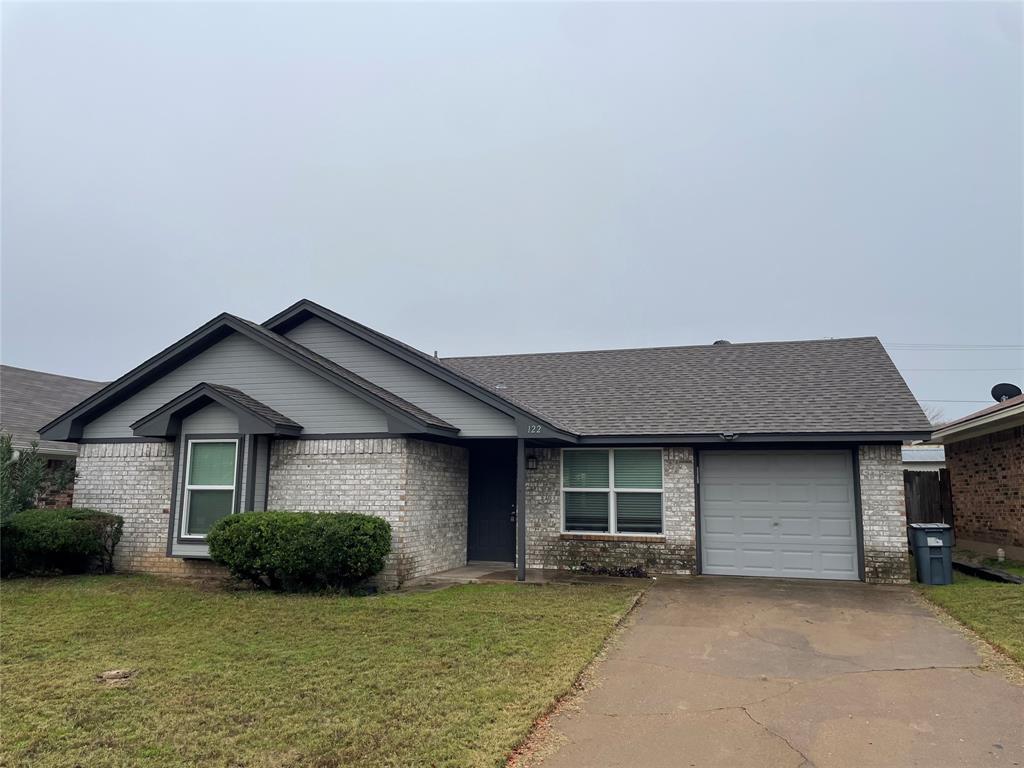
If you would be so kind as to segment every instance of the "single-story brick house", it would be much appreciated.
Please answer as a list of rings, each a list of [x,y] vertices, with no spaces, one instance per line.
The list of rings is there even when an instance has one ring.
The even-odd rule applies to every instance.
[[[211,569],[204,537],[213,521],[230,513],[266,509],[363,512],[382,516],[392,523],[394,552],[384,578],[396,583],[477,561],[515,562],[519,569],[641,565],[651,572],[903,581],[907,573],[901,444],[930,435],[930,424],[877,338],[863,338],[437,359],[309,301],[301,301],[261,324],[223,313],[45,426],[44,437],[81,444],[76,505],[118,512],[127,520],[117,564],[122,569],[198,575]]]
[[[993,552],[1001,546],[1011,558],[1024,559],[1024,395],[1019,395],[942,426],[934,432],[933,441],[944,445],[951,492],[957,546],[980,552]]]

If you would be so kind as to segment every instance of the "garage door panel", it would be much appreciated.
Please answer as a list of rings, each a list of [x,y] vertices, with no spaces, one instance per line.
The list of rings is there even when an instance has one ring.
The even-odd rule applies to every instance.
[[[817,520],[807,517],[781,517],[780,515],[778,530],[780,537],[813,537],[817,535]]]
[[[819,503],[850,504],[852,500],[852,488],[848,485],[823,482],[819,482],[815,486],[816,494],[816,498]]]
[[[835,538],[847,540],[855,540],[855,529],[854,520],[847,517],[839,518],[824,518],[819,518],[818,525],[818,533],[821,538]]]
[[[742,562],[743,567],[750,569],[769,570],[774,570],[776,566],[777,553],[775,548],[767,548],[761,549],[753,547],[747,547],[742,550],[740,561]]]
[[[723,502],[729,502],[733,501],[733,495],[734,487],[728,484],[715,482],[708,482],[704,491],[704,497],[708,503]]]
[[[717,452],[701,453],[701,532],[704,573],[805,578],[858,579],[856,530],[851,455],[846,451],[783,451]]]
[[[753,455],[736,455],[735,460],[730,462],[719,465],[718,474],[723,477],[746,478],[751,478],[756,477],[760,474],[765,473],[766,469],[763,462]]]
[[[769,504],[774,502],[774,490],[772,484],[768,483],[740,483],[738,496],[733,496],[739,501],[746,504],[764,503]]]
[[[831,477],[848,473],[850,464],[848,455],[843,452],[839,452],[829,454],[821,453],[814,455],[811,460],[811,464],[818,476]]]
[[[780,553],[780,564],[784,572],[788,574],[795,573],[799,573],[803,575],[814,575],[817,563],[816,553],[811,551],[803,550],[782,549]]]
[[[710,573],[715,571],[709,569],[724,569],[724,571],[730,571],[736,567],[737,563],[736,559],[737,551],[733,546],[723,547],[707,546],[704,551],[705,570]]]
[[[823,551],[820,556],[821,562],[821,569],[824,574],[832,574],[831,578],[848,578],[844,575],[856,570],[856,551]]]
[[[742,515],[740,518],[739,532],[744,536],[752,536],[761,537],[774,535],[774,531],[771,518],[763,516],[758,516]]]
[[[812,499],[812,488],[806,483],[782,482],[776,484],[776,500],[785,503],[809,503]]]
[[[718,515],[710,514],[702,515],[702,530],[709,539],[717,535],[725,535],[732,536],[736,529],[737,519],[731,515]]]

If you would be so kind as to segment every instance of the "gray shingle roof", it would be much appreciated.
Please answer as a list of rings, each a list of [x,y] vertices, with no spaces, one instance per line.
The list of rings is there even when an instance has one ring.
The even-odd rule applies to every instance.
[[[195,404],[204,405],[212,399],[223,398],[219,401],[237,414],[244,413],[278,429],[292,429],[297,433],[302,430],[302,426],[293,420],[236,388],[225,385],[205,382],[199,383],[136,421],[130,426],[137,435],[155,437],[166,436],[167,421],[160,421],[161,417],[169,417],[187,408],[194,409]]]
[[[876,337],[842,339],[738,344],[449,358],[444,363],[490,385],[497,394],[528,403],[581,435],[715,435],[725,432],[748,434],[858,433],[929,433],[931,426],[902,377]]]
[[[8,366],[0,364],[0,430],[11,433],[16,448],[28,448],[33,441],[38,441],[41,453],[77,454],[77,444],[64,442],[40,440],[38,432],[39,428],[102,388],[105,383]]]
[[[936,431],[943,430],[955,426],[962,425],[983,417],[1024,404],[1024,394],[1022,394],[994,404],[963,417],[944,423],[935,426]]]
[[[270,422],[276,425],[293,427],[299,429],[303,428],[298,423],[240,390],[221,384],[207,383],[206,385],[229,398],[240,406]]]

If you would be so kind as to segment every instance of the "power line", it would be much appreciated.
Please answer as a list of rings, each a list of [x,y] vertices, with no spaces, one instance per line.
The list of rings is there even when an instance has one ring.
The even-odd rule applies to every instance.
[[[888,342],[886,347],[893,349],[912,351],[972,351],[995,350],[1013,350],[1024,349],[1024,345],[1018,344],[960,344],[948,343],[944,344],[904,343]]]
[[[928,402],[951,403],[988,403],[994,401],[986,400],[958,400],[936,399],[929,399],[917,398],[921,402]]]
[[[947,372],[955,371],[966,372],[990,372],[1013,371],[1024,371],[1024,367],[1004,367],[1002,368],[900,368],[904,371],[916,371]]]

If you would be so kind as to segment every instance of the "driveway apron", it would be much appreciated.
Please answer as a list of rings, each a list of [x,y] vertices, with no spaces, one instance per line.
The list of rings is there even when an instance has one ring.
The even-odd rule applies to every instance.
[[[707,577],[657,582],[594,672],[594,684],[576,703],[553,717],[546,768],[617,766],[656,768],[662,766],[783,767],[1024,766],[1024,688],[1010,682],[997,670],[985,668],[971,641],[960,631],[939,621],[909,588],[834,582]]]

